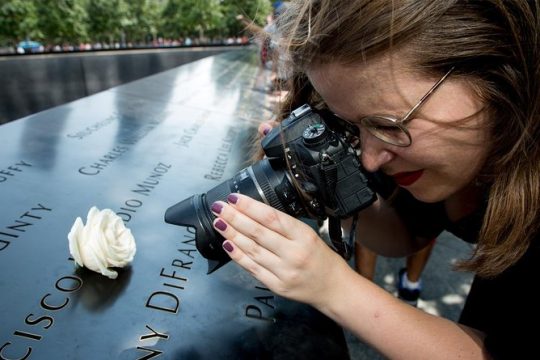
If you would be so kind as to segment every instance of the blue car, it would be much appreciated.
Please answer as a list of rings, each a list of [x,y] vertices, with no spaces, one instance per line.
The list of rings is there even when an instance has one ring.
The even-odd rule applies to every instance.
[[[43,52],[44,48],[42,44],[38,42],[29,40],[24,40],[26,41],[22,41],[17,44],[17,53],[23,54],[26,53],[34,53]]]

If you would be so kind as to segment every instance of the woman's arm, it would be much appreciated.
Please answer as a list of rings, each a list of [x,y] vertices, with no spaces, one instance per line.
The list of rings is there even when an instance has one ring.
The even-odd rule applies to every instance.
[[[328,298],[321,304],[315,306],[323,313],[381,352],[385,356],[391,359],[433,359],[446,358],[479,359],[489,358],[483,347],[483,333],[440,317],[434,316],[407,304],[396,298],[385,290],[357,274],[346,264],[334,274],[338,279],[332,282],[327,290]]]
[[[229,204],[220,202],[211,208],[217,216],[213,226],[227,239],[223,245],[233,260],[252,274],[274,292],[285,297],[310,304],[376,348],[383,354],[391,358],[435,359],[440,358],[484,358],[482,335],[472,329],[461,326],[445,319],[436,317],[403,303],[376,285],[355,273],[343,259],[327,246],[309,226],[296,219],[273,208],[242,195],[233,194],[229,198]]]

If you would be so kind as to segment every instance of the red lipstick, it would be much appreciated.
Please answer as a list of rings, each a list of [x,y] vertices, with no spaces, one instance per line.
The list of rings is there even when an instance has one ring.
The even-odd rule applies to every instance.
[[[416,170],[418,171],[404,172],[403,172],[392,175],[392,177],[398,185],[403,186],[407,186],[411,185],[419,179],[423,174],[423,170]]]

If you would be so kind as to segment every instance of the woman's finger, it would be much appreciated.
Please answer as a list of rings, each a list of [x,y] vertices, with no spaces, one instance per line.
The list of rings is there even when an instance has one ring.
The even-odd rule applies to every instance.
[[[274,254],[280,254],[284,245],[286,246],[288,242],[283,236],[277,233],[226,203],[219,201],[212,205],[212,210],[218,219],[214,221],[214,227],[224,235],[228,239],[232,240],[244,250],[250,257],[257,258],[262,258],[268,255],[266,252]],[[272,264],[266,264],[267,266]]]
[[[277,289],[281,281],[273,272],[262,266],[256,262],[250,257],[239,247],[230,240],[226,240],[222,245],[224,249],[231,258],[234,261],[247,271],[258,280],[262,283],[266,285],[269,289]]]
[[[279,281],[272,269],[280,269],[280,259],[273,253],[245,235],[237,231],[234,227],[227,223],[221,218],[217,217],[214,221],[214,228],[227,240],[222,244],[223,248],[229,255],[236,262],[258,279],[264,282],[270,280],[274,282]]]
[[[259,125],[258,130],[259,135],[262,137],[266,136],[276,125],[277,127],[277,122],[273,121],[267,121],[269,122],[264,122]]]
[[[281,235],[287,239],[291,239],[306,236],[306,231],[313,231],[310,227],[297,219],[270,206],[244,195],[236,193],[232,193],[227,198],[228,203],[242,213],[246,214],[263,228],[267,228]],[[243,227],[241,231],[248,231]]]

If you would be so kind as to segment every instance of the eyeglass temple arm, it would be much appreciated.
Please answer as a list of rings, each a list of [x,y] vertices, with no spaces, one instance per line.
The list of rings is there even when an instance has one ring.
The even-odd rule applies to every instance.
[[[406,121],[425,101],[444,81],[452,72],[455,68],[454,66],[450,68],[450,70],[440,79],[434,84],[431,88],[416,104],[412,109],[410,109],[408,113],[404,116],[400,122],[402,123]]]

